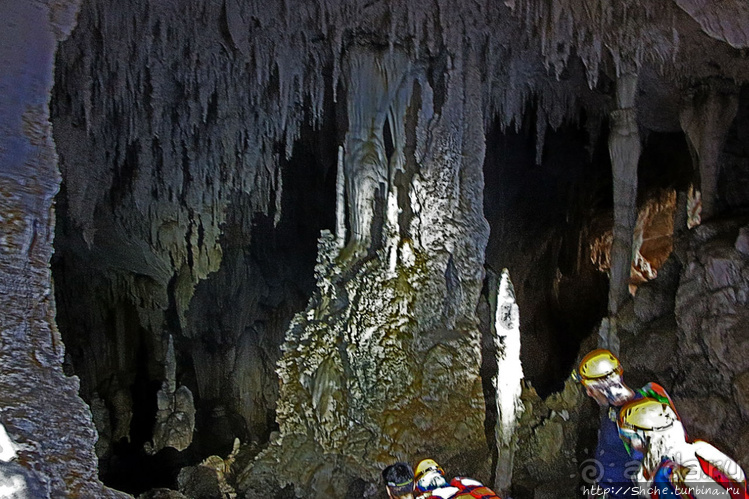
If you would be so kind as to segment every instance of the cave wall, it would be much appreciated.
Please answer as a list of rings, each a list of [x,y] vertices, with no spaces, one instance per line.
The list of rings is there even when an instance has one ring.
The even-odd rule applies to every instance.
[[[78,396],[78,379],[65,376],[62,369],[63,345],[54,320],[55,306],[49,267],[55,222],[53,200],[59,186],[60,178],[49,120],[49,103],[56,43],[68,35],[74,23],[78,2],[46,2],[26,3],[4,2],[2,6],[2,43],[0,49],[3,71],[0,77],[0,208],[2,228],[0,243],[0,299],[3,311],[0,317],[0,423],[10,440],[5,440],[0,471],[4,495],[16,497],[61,497],[65,496],[120,497],[124,495],[103,487],[97,478],[94,446],[97,436],[88,408]]]

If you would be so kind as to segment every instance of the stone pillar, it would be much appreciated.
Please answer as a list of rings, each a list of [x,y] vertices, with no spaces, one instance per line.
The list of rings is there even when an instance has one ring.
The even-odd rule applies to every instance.
[[[635,100],[638,78],[636,73],[624,73],[618,78],[616,90],[617,98],[617,109],[611,112],[610,122],[609,150],[612,164],[614,211],[613,240],[611,252],[611,262],[608,310],[611,317],[615,317],[621,306],[628,298],[633,246],[632,240],[637,218],[636,202],[637,194],[637,170],[641,149],[635,105]],[[612,340],[612,345],[606,345],[604,340],[604,347],[614,346],[616,342]],[[615,327],[609,332],[615,336]]]
[[[396,461],[417,462],[428,455],[455,473],[487,480],[490,463],[475,456],[488,455],[484,429],[485,405],[480,374],[481,336],[475,314],[483,279],[484,250],[488,237],[488,225],[483,217],[483,166],[485,149],[479,65],[458,53],[446,71],[446,95],[439,113],[434,112],[434,93],[424,68],[391,74],[407,75],[401,89],[412,89],[419,97],[412,100],[383,83],[372,82],[369,74],[389,65],[388,56],[356,48],[350,60],[348,80],[357,86],[348,89],[349,123],[345,152],[347,190],[366,202],[349,201],[349,219],[352,223],[350,248],[368,240],[356,232],[366,231],[369,223],[355,224],[372,219],[372,191],[365,191],[368,182],[389,183],[388,168],[397,170],[405,160],[417,164],[418,171],[404,188],[411,215],[407,238],[400,239],[396,228],[397,218],[390,212],[390,230],[382,248],[357,265],[350,265],[339,256],[336,236],[325,230],[320,238],[316,270],[317,288],[306,310],[292,319],[277,367],[281,386],[277,409],[279,434],[240,477],[237,491],[252,498],[276,484],[294,484],[297,495],[311,498],[362,497],[347,490],[350,483],[363,480],[373,492],[382,488],[379,470]],[[390,113],[394,149],[405,155],[380,162],[382,113]],[[396,53],[394,61],[407,65],[406,55]]]
[[[698,89],[688,98],[680,116],[681,125],[687,137],[694,161],[699,170],[702,205],[702,221],[706,220],[717,214],[719,166],[719,158],[727,132],[737,113],[738,107],[738,98],[735,88],[731,85],[723,85],[719,82],[711,82]]]
[[[187,449],[192,442],[193,433],[195,428],[195,415],[194,398],[192,392],[184,385],[177,387],[176,378],[176,359],[173,341],[173,337],[169,334],[166,352],[165,373],[165,379],[162,383],[162,387],[157,393],[157,411],[153,434],[153,443],[145,443],[145,450],[150,454],[154,454],[166,447],[171,447],[180,451]]]
[[[494,490],[504,498],[510,493],[515,452],[518,440],[516,431],[520,417],[525,409],[521,399],[524,374],[520,356],[520,328],[519,309],[516,301],[514,289],[507,269],[503,269],[497,292],[494,329],[494,340],[498,375],[492,380],[496,391],[497,415],[497,423],[495,433],[498,455],[495,471]]]

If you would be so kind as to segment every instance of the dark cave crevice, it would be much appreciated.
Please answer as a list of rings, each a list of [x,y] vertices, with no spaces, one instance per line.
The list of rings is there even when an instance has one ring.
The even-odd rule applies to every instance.
[[[485,167],[485,215],[491,226],[490,240],[486,252],[486,264],[497,272],[506,266],[516,286],[523,335],[522,358],[526,377],[543,397],[561,388],[572,367],[582,342],[592,334],[599,320],[606,315],[608,279],[591,261],[591,243],[612,225],[612,175],[607,143],[608,131],[607,120],[600,121],[600,130],[587,130],[588,117],[583,113],[577,124],[564,124],[556,130],[550,128],[546,131],[542,163],[535,166],[535,110],[529,105],[528,117],[519,131],[501,131],[497,124],[488,131]],[[646,132],[638,170],[638,207],[659,200],[665,192],[686,190],[694,176],[691,158],[683,132]],[[643,254],[660,265],[671,252],[672,208],[646,227]],[[597,139],[591,150],[590,132],[595,133]],[[647,241],[655,233],[663,242]]]
[[[56,251],[52,263],[58,311],[57,321],[67,349],[66,370],[81,377],[81,395],[91,406],[99,397],[109,412],[103,416],[112,427],[116,411],[123,409],[114,400],[123,389],[130,394],[132,414],[128,440],[111,441],[100,458],[100,478],[108,485],[135,495],[155,487],[176,487],[176,475],[182,467],[196,464],[209,455],[228,455],[235,438],[262,447],[276,428],[275,411],[278,386],[275,369],[286,329],[294,314],[304,309],[316,285],[313,273],[320,230],[334,228],[337,143],[336,106],[327,104],[319,126],[304,125],[288,159],[279,154],[281,192],[280,213],[258,214],[252,194],[236,190],[231,194],[220,238],[222,255],[220,268],[196,284],[185,311],[178,309],[184,298],[184,269],[171,268],[171,277],[161,280],[141,273],[123,253],[110,250],[119,243],[107,237],[112,234],[137,239],[119,216],[135,208],[135,196],[125,194],[134,175],[147,175],[162,187],[150,190],[153,203],[166,193],[160,171],[148,172],[136,146],[127,153],[125,173],[115,175],[109,192],[117,195],[102,198],[96,209],[96,227],[103,227],[89,248],[69,211],[66,174],[80,175],[63,167],[62,187],[57,200]],[[195,398],[196,420],[192,444],[182,452],[167,447],[149,456],[143,445],[151,441],[156,410],[156,395],[164,378],[164,343],[169,334],[173,337],[177,364],[176,383],[188,387]],[[186,249],[191,270],[205,241],[203,224],[198,221],[187,229]],[[166,165],[156,154],[158,170],[192,168],[193,164]],[[64,156],[66,134],[57,142]],[[192,238],[200,242],[195,249],[189,242]],[[189,170],[183,177],[186,182],[193,177]],[[105,438],[106,425],[98,429]]]
[[[583,123],[579,126],[564,124],[557,130],[546,130],[542,164],[536,166],[535,118],[528,118],[520,131],[501,131],[497,123],[488,130],[485,169],[484,211],[491,228],[486,254],[486,264],[496,272],[507,267],[516,290],[521,322],[522,345],[521,356],[526,377],[542,397],[561,389],[583,340],[606,312],[607,279],[592,266],[584,243],[587,225],[595,211],[610,205],[610,169],[605,133],[601,133],[592,155],[588,149],[589,140]],[[531,108],[529,116],[537,115]]]
[[[727,211],[736,211],[745,212],[749,211],[749,84],[743,84],[740,90],[737,115],[728,131],[721,156],[722,167],[719,180],[719,193],[720,209]]]

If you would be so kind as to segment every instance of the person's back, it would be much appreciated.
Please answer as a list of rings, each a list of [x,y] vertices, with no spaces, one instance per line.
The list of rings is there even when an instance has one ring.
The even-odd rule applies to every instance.
[[[622,499],[639,497],[638,491],[633,480],[638,467],[640,456],[632,454],[619,437],[617,423],[620,407],[633,400],[648,396],[662,400],[672,406],[670,397],[660,385],[653,382],[638,390],[631,389],[623,381],[623,370],[618,358],[606,349],[596,349],[587,354],[573,373],[573,377],[583,385],[588,396],[592,398],[603,408],[594,460],[597,464],[596,482],[606,493],[607,499]]]

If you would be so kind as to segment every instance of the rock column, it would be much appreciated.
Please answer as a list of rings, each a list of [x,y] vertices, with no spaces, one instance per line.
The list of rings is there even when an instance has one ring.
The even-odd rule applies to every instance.
[[[516,301],[514,289],[508,271],[504,269],[498,286],[495,315],[494,339],[498,374],[493,380],[496,391],[497,409],[498,416],[495,431],[495,438],[497,443],[498,457],[495,469],[495,491],[504,497],[510,492],[515,452],[518,440],[516,429],[524,408],[521,398],[522,392],[523,369],[520,357],[520,328],[519,309]]]
[[[252,498],[270,487],[292,483],[301,498],[362,497],[348,489],[350,483],[364,480],[371,496],[382,487],[378,471],[396,461],[416,462],[429,455],[452,472],[489,480],[488,450],[484,430],[485,407],[480,374],[481,336],[475,314],[483,277],[484,250],[489,230],[482,213],[484,137],[478,67],[472,59],[456,56],[444,77],[450,82],[440,112],[435,111],[434,91],[423,68],[411,72],[401,71],[411,63],[404,53],[363,52],[355,48],[349,66],[349,114],[345,166],[352,235],[348,248],[341,252],[334,235],[324,230],[318,247],[317,288],[306,311],[295,316],[288,331],[278,369],[281,387],[277,410],[280,434],[240,478],[238,490]],[[377,185],[389,190],[389,168],[396,170],[405,162],[419,166],[397,203],[409,203],[408,238],[397,229],[397,206],[382,206],[372,202]],[[383,220],[383,244],[366,258],[340,258],[352,244],[360,250],[380,236],[371,232],[370,221]],[[388,112],[394,150],[388,159],[379,157],[385,152],[380,133]],[[386,67],[393,78],[380,75],[381,85],[366,75]],[[389,85],[406,78],[398,91]]]
[[[637,170],[641,149],[635,105],[635,100],[638,78],[636,72],[624,73],[618,78],[616,92],[618,108],[610,113],[611,129],[608,143],[612,166],[614,210],[613,242],[611,252],[611,262],[609,296],[609,316],[614,317],[628,297],[633,245],[632,241],[637,218],[636,204],[637,192]],[[614,327],[602,339],[602,346],[615,350],[619,349]]]
[[[726,134],[737,113],[738,107],[738,97],[733,88],[722,88],[718,82],[712,82],[694,92],[691,98],[687,102],[680,116],[681,125],[687,137],[695,162],[699,169],[702,203],[702,220],[704,221],[714,216],[718,210],[718,194],[719,158],[724,142]]]

